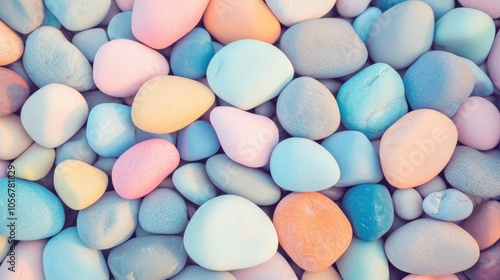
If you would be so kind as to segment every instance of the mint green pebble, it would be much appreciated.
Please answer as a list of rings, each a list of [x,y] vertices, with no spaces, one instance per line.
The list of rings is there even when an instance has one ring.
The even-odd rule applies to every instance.
[[[344,254],[337,260],[336,264],[343,279],[389,279],[389,268],[387,259],[384,252],[384,244],[381,238],[370,242],[363,241],[354,236],[352,241]]]

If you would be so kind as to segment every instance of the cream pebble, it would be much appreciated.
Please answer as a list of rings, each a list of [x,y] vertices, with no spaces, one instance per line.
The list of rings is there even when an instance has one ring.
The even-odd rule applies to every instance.
[[[23,41],[21,39],[18,34],[1,20],[0,21],[0,49],[2,50],[0,53],[0,66],[8,65],[14,62],[20,58],[23,53],[24,47]]]
[[[51,148],[47,148],[43,147],[36,143],[34,143],[15,160],[11,163],[16,169],[16,177],[19,178],[34,181],[39,180],[46,176],[50,171],[54,163],[56,155],[55,149]]]
[[[33,142],[33,140],[26,131],[22,124],[20,117],[16,115],[7,115],[9,116],[0,117],[0,137],[1,141],[0,150],[0,160],[11,160],[16,158],[24,152]]]

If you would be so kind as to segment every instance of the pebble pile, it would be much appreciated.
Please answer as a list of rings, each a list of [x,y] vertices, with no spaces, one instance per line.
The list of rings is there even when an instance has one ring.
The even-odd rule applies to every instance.
[[[1,0],[0,5],[0,280],[13,280],[371,280],[500,280],[500,0],[70,0]]]

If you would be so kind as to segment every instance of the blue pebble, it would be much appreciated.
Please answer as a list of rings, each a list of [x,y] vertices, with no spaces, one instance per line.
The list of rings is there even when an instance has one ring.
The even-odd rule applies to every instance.
[[[132,11],[128,11],[119,13],[113,16],[107,28],[107,34],[110,40],[121,39],[127,39],[131,40],[138,41],[135,37],[132,32],[132,24],[131,26],[132,18]]]
[[[207,174],[204,163],[189,163],[176,169],[172,176],[173,183],[176,189],[185,197],[189,200],[198,205],[201,205],[207,201],[215,197],[217,194],[216,188],[210,180]]]
[[[358,131],[343,131],[334,134],[322,141],[321,145],[327,149],[337,161],[340,169],[340,181],[334,186],[342,187],[351,186],[368,183],[378,183],[383,179],[383,175],[378,154],[374,147],[365,135]]]
[[[44,9],[44,18],[42,24],[42,26],[50,26],[60,29],[62,26],[58,19],[57,19],[49,9]]]
[[[436,21],[438,20],[445,14],[451,10],[455,8],[455,1],[453,0],[420,0],[428,4],[432,9],[433,10]]]
[[[472,61],[464,58],[464,59],[470,67],[473,73],[474,77],[474,87],[473,91],[471,95],[474,96],[481,96],[483,97],[492,95],[494,91],[494,86],[491,80],[487,74],[477,65]]]
[[[99,48],[103,45],[109,41],[105,30],[101,28],[93,28],[95,29],[90,29],[80,32],[73,36],[72,42],[84,55],[90,62],[93,62],[96,54]]]
[[[18,32],[23,34],[27,34],[31,32],[37,28],[41,25],[44,19],[44,0],[1,0],[0,18],[13,29]]]
[[[214,271],[206,269],[200,266],[195,265],[191,265],[185,267],[180,273],[171,278],[171,280],[192,280],[196,279],[211,280],[237,280],[230,272],[224,271]]]
[[[336,264],[343,279],[389,279],[389,264],[384,251],[384,242],[380,239],[374,241],[368,242],[359,239],[354,236],[348,248],[336,262]]]
[[[177,146],[181,158],[186,161],[195,161],[207,158],[215,154],[219,150],[220,146],[219,140],[213,127],[209,122],[198,120],[178,132]]]
[[[144,131],[138,128],[136,128],[136,133],[135,131],[136,137],[136,143],[155,138],[161,138],[168,141],[174,145],[176,145],[177,132],[176,134],[176,132],[164,134],[156,134]]]
[[[170,58],[170,64],[173,72],[176,76],[180,76],[192,79],[198,79],[205,76],[209,63],[215,53],[214,50],[210,35],[205,29],[199,27],[195,28],[174,44]]]
[[[374,0],[372,1],[375,6],[378,7],[383,11],[385,11],[400,3],[407,1],[409,0]]]
[[[102,103],[112,103],[123,104],[123,98],[119,98],[110,96],[98,90],[94,91],[85,92],[83,96],[89,108],[89,112],[96,106]]]
[[[188,221],[186,203],[180,194],[174,190],[166,188],[157,188],[143,198],[139,211],[139,223],[143,229],[149,232],[157,234],[180,234],[185,228]]]
[[[82,161],[91,165],[96,161],[97,155],[88,143],[86,135],[86,128],[82,128],[74,135],[67,141],[56,149],[56,153],[55,166],[62,162],[69,159],[73,159],[77,160]]]
[[[349,220],[353,228],[353,233],[359,238],[364,241],[373,241],[378,239],[388,232],[391,227],[394,220],[394,210],[391,196],[388,190],[384,185],[378,184],[361,184],[350,189],[345,193],[341,203],[341,207]]]
[[[266,117],[271,118],[275,115],[276,110],[275,106],[272,101],[267,101],[260,105],[256,107],[255,106],[254,112],[255,110],[255,114],[261,115]]]
[[[473,210],[473,203],[467,195],[456,189],[451,188],[443,191],[434,192],[426,196],[422,204],[424,212],[433,218],[446,221],[460,221],[470,216]]]
[[[376,21],[382,14],[382,12],[379,8],[375,7],[369,7],[353,21],[352,25],[355,31],[365,44],[368,39],[370,32],[371,29],[373,25]]]
[[[46,6],[61,23],[64,27],[70,31],[79,31],[89,29],[96,26],[104,20],[110,10],[111,4],[111,0],[88,1],[84,0],[43,0]]]
[[[123,104],[111,103],[104,103],[96,106],[90,112],[87,122],[87,139],[89,144],[96,153],[104,157],[118,157],[129,148],[135,144],[135,127],[131,118],[131,107]]]
[[[118,158],[114,158],[100,157],[100,155],[94,163],[93,166],[99,169],[104,172],[109,176],[111,177],[112,171],[112,169],[117,159]]]

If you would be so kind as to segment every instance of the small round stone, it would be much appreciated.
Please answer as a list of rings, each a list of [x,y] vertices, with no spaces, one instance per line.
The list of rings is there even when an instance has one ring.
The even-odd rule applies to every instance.
[[[165,188],[159,188],[146,195],[142,200],[138,216],[141,227],[148,232],[156,234],[180,234],[185,228],[188,221],[186,203],[180,194],[173,190]]]

